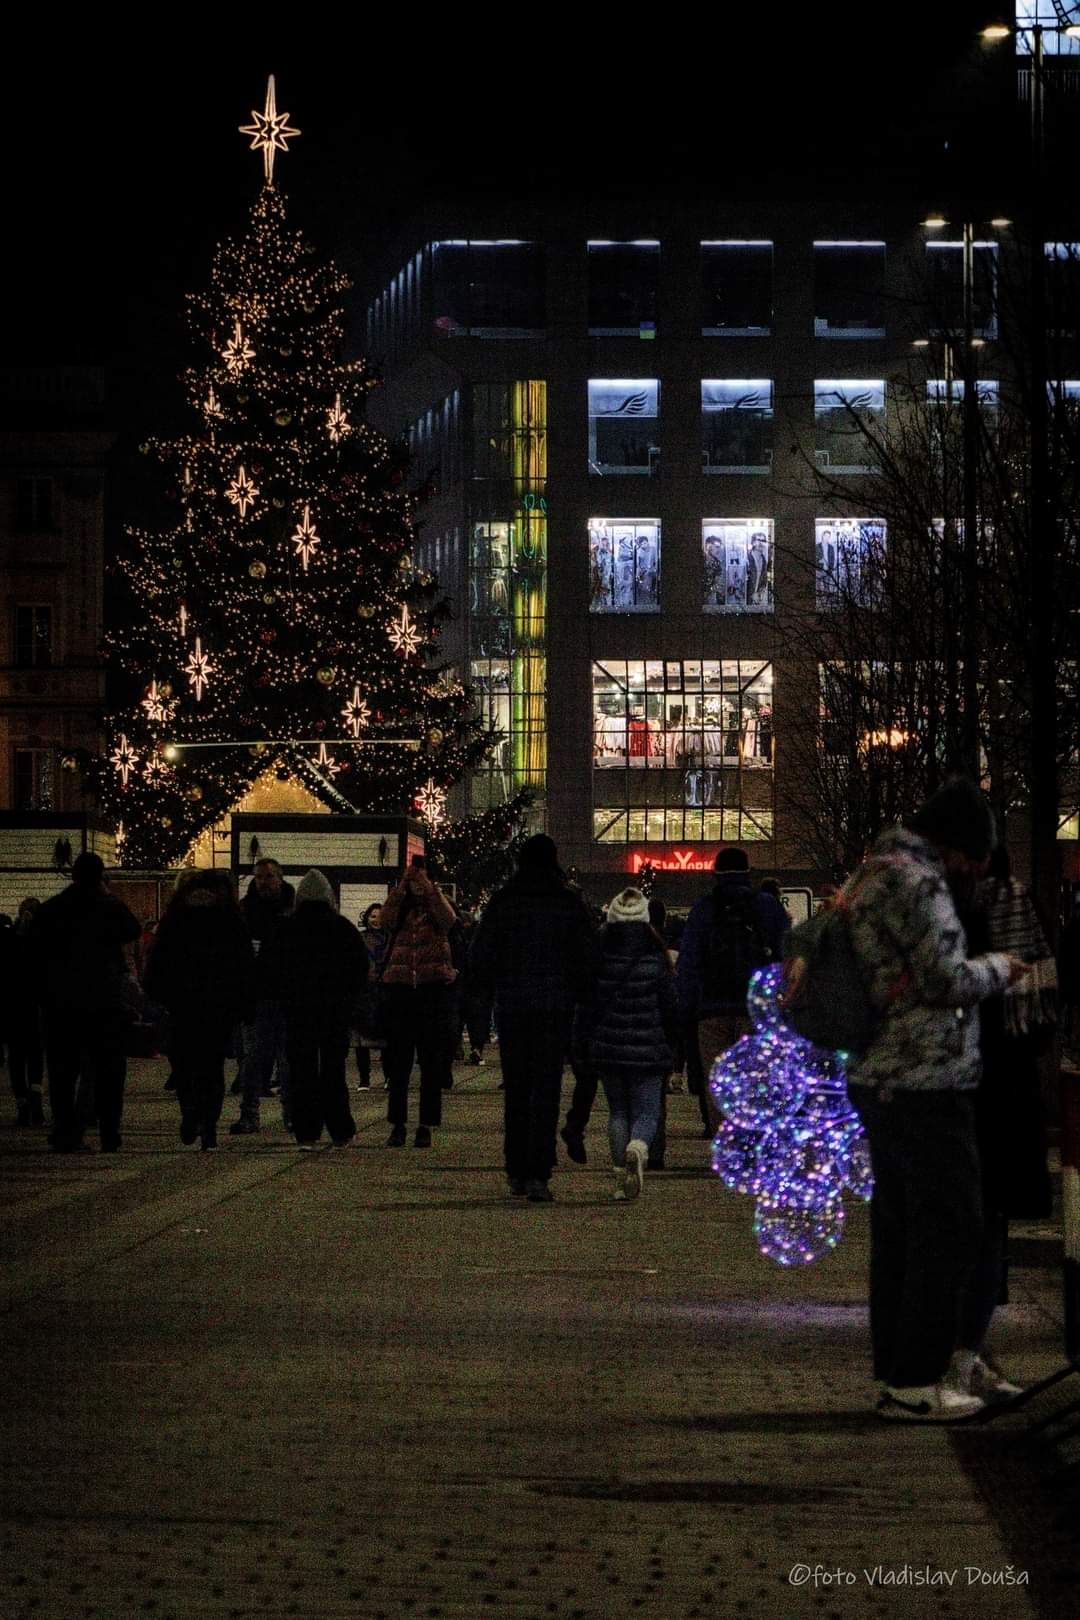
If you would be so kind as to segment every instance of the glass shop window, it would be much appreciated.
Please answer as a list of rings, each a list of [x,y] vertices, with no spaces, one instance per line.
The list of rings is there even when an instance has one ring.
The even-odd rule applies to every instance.
[[[649,474],[659,470],[659,381],[654,379],[593,379],[588,382],[589,469],[594,474]]]
[[[772,463],[773,387],[768,379],[709,379],[701,382],[703,447],[703,471],[708,474],[744,474],[769,473]]]
[[[838,474],[859,474],[873,471],[877,461],[877,444],[884,430],[885,385],[883,380],[815,379],[815,459],[819,468]]]
[[[770,518],[706,519],[702,525],[704,573],[704,611],[711,613],[765,613],[774,611],[773,566],[774,523]]]
[[[465,336],[495,338],[528,336],[545,327],[545,276],[543,250],[540,244],[509,239],[493,241],[440,241],[432,244],[433,320],[435,335],[444,337]]]
[[[660,611],[660,569],[661,525],[658,519],[626,520],[595,518],[589,522],[590,569],[590,611],[594,613],[647,613]]]
[[[964,264],[963,243],[958,241],[931,241],[926,244],[927,292],[930,329],[939,332],[962,332],[964,325]],[[972,300],[973,328],[976,335],[986,338],[996,338],[997,243],[976,241],[973,245],[972,264]]]
[[[594,241],[588,242],[588,328],[590,336],[631,336],[652,339],[656,334],[660,257],[660,243],[652,239],[628,242]]]
[[[770,334],[772,327],[773,246],[771,242],[726,240],[701,243],[702,294],[702,332],[704,336],[760,336]]]
[[[834,338],[880,338],[886,335],[884,309],[885,244],[881,242],[838,242],[814,243],[814,328],[816,336]]]

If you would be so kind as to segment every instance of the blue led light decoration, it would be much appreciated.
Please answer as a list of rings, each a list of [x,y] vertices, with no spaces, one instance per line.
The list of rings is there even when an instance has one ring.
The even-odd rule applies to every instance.
[[[710,1088],[723,1118],[712,1148],[712,1167],[728,1188],[755,1198],[754,1233],[762,1254],[784,1267],[809,1264],[837,1245],[844,1231],[844,1191],[868,1201],[873,1187],[868,1148],[860,1121],[847,1096],[843,1054],[825,1052],[795,1034],[784,1023],[779,1000],[783,967],[774,963],[753,975],[746,1001],[754,1030],[717,1058],[710,1075]]]

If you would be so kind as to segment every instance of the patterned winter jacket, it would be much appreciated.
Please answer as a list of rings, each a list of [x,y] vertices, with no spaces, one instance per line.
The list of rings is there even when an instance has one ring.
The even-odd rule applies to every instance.
[[[391,940],[382,968],[380,982],[385,986],[419,987],[423,985],[453,983],[457,976],[452,960],[448,936],[456,921],[456,915],[450,903],[434,885],[415,898],[400,883],[389,895],[383,907],[382,923]]]
[[[850,1085],[909,1090],[969,1090],[977,1086],[980,1074],[978,1002],[1005,988],[1010,974],[1007,957],[994,953],[968,960],[966,939],[949,890],[944,864],[932,844],[899,826],[886,832],[877,842],[864,869],[853,878],[849,918],[853,944],[867,978],[870,996],[885,1011],[879,1033],[865,1053],[848,1064]]]

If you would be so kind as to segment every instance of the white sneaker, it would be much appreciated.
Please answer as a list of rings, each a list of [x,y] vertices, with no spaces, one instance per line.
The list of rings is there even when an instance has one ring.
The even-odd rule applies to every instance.
[[[998,1403],[1009,1400],[1023,1393],[1023,1388],[1009,1379],[991,1362],[981,1355],[974,1355],[967,1384],[958,1386],[971,1394],[980,1398],[986,1403]]]
[[[627,1192],[626,1188],[627,1176],[625,1168],[621,1167],[614,1167],[614,1186],[613,1197],[614,1201],[627,1201]]]
[[[626,1151],[626,1199],[636,1198],[643,1191],[644,1174],[648,1159],[648,1149],[646,1144],[638,1138],[628,1144]]]
[[[943,1382],[934,1385],[902,1387],[885,1386],[876,1407],[878,1415],[885,1419],[929,1423],[949,1423],[971,1418],[983,1410],[985,1403],[979,1396],[962,1392]]]

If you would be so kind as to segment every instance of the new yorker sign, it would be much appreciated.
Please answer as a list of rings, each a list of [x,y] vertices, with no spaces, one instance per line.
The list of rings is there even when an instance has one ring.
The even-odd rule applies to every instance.
[[[699,848],[692,850],[673,849],[669,852],[653,851],[634,851],[629,854],[627,869],[632,873],[639,873],[647,864],[656,871],[689,872],[710,872],[714,869],[715,851],[708,853]]]

